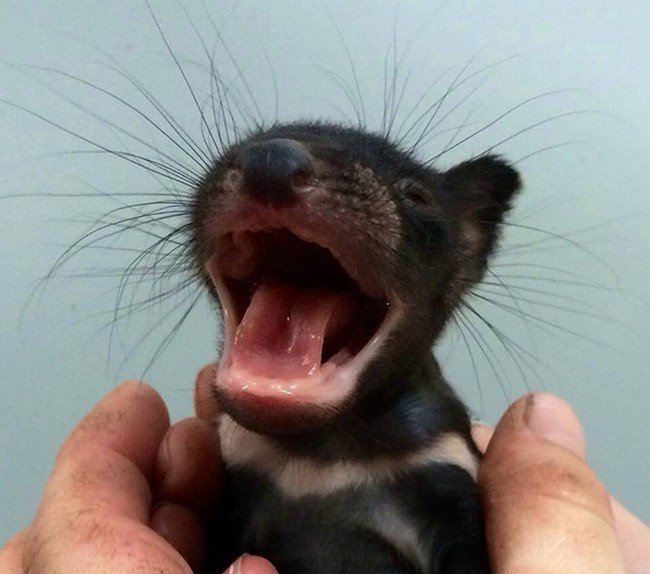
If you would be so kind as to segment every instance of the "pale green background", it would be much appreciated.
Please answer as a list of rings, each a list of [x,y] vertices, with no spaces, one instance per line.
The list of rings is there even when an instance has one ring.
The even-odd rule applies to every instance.
[[[521,376],[504,347],[483,328],[500,381],[474,344],[479,382],[459,332],[451,333],[440,354],[450,379],[483,419],[493,422],[509,401],[529,389],[544,387],[570,400],[585,423],[590,460],[613,493],[645,520],[650,519],[649,395],[650,283],[649,249],[650,81],[650,7],[642,2],[493,1],[395,2],[295,1],[276,2],[209,2],[209,7],[267,116],[274,114],[270,61],[280,91],[280,118],[320,117],[341,118],[336,108],[350,109],[334,81],[320,68],[328,68],[351,80],[343,40],[355,63],[371,127],[381,115],[384,57],[396,29],[399,49],[406,50],[401,70],[411,70],[406,103],[415,101],[436,77],[443,76],[426,101],[433,101],[468,61],[470,72],[507,58],[512,59],[494,68],[480,88],[447,119],[441,130],[470,121],[482,125],[528,98],[554,90],[572,90],[533,102],[440,160],[442,167],[481,151],[525,127],[552,116],[584,110],[527,132],[497,149],[512,161],[548,146],[578,142],[538,154],[518,164],[528,185],[512,220],[568,236],[594,254],[593,258],[569,243],[521,230],[506,236],[507,258],[520,266],[495,269],[505,283],[558,293],[558,298],[527,290],[526,297],[546,302],[544,307],[519,303],[525,311],[547,321],[543,331],[486,305],[485,315],[543,364],[526,357],[538,375]],[[21,198],[0,201],[0,542],[31,519],[60,441],[87,409],[123,377],[139,376],[165,331],[161,331],[123,364],[124,357],[160,316],[155,310],[121,323],[108,359],[109,317],[94,314],[112,309],[116,278],[53,279],[25,310],[29,296],[62,249],[85,229],[78,221],[116,205],[106,201]],[[184,126],[196,134],[200,123],[182,80],[166,52],[145,4],[137,1],[92,2],[5,0],[0,4],[0,97],[25,106],[101,142],[116,145],[117,135],[51,92],[57,90],[149,139],[153,131],[113,102],[54,75],[19,66],[27,64],[55,67],[91,80],[137,102],[134,92],[107,67],[113,57],[159,97]],[[156,189],[156,181],[122,162],[88,154],[59,155],[63,151],[88,149],[83,144],[12,107],[0,103],[0,194],[119,192]],[[190,414],[194,370],[212,358],[217,324],[204,304],[146,376],[164,395],[175,418]],[[151,2],[176,54],[197,84],[206,79],[197,64],[205,65],[205,54],[177,2]],[[121,265],[114,251],[90,251],[66,268],[66,272]],[[210,45],[215,37],[199,3],[183,1]],[[441,149],[454,132],[447,132],[424,149],[432,155]],[[565,271],[537,270],[541,279],[525,282],[533,263]],[[460,103],[468,89],[451,96],[441,115]],[[557,334],[548,323],[556,323],[578,334]],[[600,316],[596,318],[573,312],[578,309]]]

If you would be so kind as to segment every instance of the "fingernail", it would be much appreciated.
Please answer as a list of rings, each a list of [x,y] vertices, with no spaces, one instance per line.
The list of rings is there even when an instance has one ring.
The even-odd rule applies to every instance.
[[[170,427],[163,440],[159,448],[158,457],[159,470],[164,474],[168,473],[172,464],[172,455],[171,451],[173,442],[171,439],[171,435],[174,431],[174,427]]]
[[[241,568],[243,557],[242,555],[235,563],[232,564],[225,574],[240,574],[241,572]]]
[[[241,574],[242,570],[243,563],[246,558],[250,556],[249,554],[245,553],[237,559],[235,563],[232,564],[225,574]]]
[[[579,422],[571,407],[564,401],[553,395],[541,393],[527,396],[524,415],[524,420],[527,426],[535,436],[551,441],[581,457],[585,457],[585,450],[584,436]]]

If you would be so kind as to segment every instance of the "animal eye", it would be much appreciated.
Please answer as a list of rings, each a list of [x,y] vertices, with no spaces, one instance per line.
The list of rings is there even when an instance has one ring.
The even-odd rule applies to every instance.
[[[409,185],[404,191],[404,197],[411,202],[423,205],[430,205],[430,199],[429,195],[425,189],[415,185]]]

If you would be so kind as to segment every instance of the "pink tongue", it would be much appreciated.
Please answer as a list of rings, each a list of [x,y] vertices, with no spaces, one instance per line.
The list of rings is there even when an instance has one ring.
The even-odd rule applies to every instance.
[[[300,289],[284,285],[261,284],[256,290],[249,306],[237,330],[230,358],[234,367],[241,367],[250,373],[272,379],[297,379],[316,373],[321,365],[323,343],[326,337],[338,331],[351,321],[355,306],[355,299],[352,295],[320,289]]]

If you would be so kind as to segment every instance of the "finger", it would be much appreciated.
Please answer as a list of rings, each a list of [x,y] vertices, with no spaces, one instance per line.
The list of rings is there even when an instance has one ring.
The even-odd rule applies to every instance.
[[[473,439],[477,446],[481,452],[485,453],[486,450],[494,432],[494,429],[491,427],[482,423],[473,423],[471,431]]]
[[[156,467],[156,489],[154,495],[155,508],[152,514],[151,527],[172,544],[196,571],[201,569],[204,556],[204,538],[202,524],[214,511],[217,502],[221,470],[217,437],[212,427],[205,421],[195,418],[190,418],[179,422],[169,429],[159,449]]]
[[[646,574],[650,573],[650,528],[639,519],[622,506],[619,502],[612,498],[612,508],[615,521],[617,536],[624,558],[627,570],[631,574]]]
[[[260,557],[248,555],[243,555],[224,572],[224,574],[278,574],[278,571],[265,559]]]
[[[150,386],[143,382],[132,380],[123,383],[108,393],[74,429],[64,445],[63,449],[75,450],[79,443],[93,443],[121,454],[136,465],[145,476],[150,475],[160,441],[169,427],[170,422],[166,406],[158,393]],[[133,432],[136,428],[141,432]]]
[[[151,387],[138,381],[129,381],[119,386],[104,397],[78,425],[65,442],[57,458],[54,470],[45,490],[41,508],[56,516],[104,508],[111,514],[126,516],[144,522],[148,522],[151,497],[148,482],[151,476],[159,445],[169,426],[169,417],[163,401]]]
[[[101,400],[73,431],[62,447],[44,493],[36,518],[24,547],[23,568],[31,573],[86,572],[112,571],[117,572],[132,572],[141,567],[144,556],[147,565],[139,571],[189,572],[189,567],[175,550],[148,527],[151,498],[149,482],[159,445],[170,423],[164,403],[154,390],[141,382],[127,382],[116,388]]]
[[[205,537],[203,525],[195,512],[184,506],[170,502],[165,502],[155,507],[151,520],[151,528],[179,552],[194,573],[202,571],[205,561]]]
[[[63,531],[40,543],[37,552],[24,559],[23,571],[32,574],[54,574],[114,572],[124,574],[191,574],[192,570],[176,550],[148,527],[140,523],[119,517],[109,517],[90,512],[63,521]]]
[[[195,411],[198,417],[211,422],[214,421],[219,411],[218,404],[214,395],[213,386],[216,375],[217,364],[213,363],[204,366],[199,372],[196,378],[194,394],[194,401]]]
[[[0,572],[3,574],[23,574],[23,557],[25,544],[28,536],[28,529],[24,529],[12,537],[0,550]]]
[[[211,515],[217,501],[221,475],[221,468],[217,435],[209,423],[198,418],[187,418],[177,423],[169,429],[159,448],[156,469],[156,500],[169,500],[186,506],[204,518]]]
[[[615,498],[609,497],[614,515],[616,534],[627,570],[631,574],[650,574],[650,528],[626,509]],[[481,451],[485,451],[494,432],[494,428],[479,422],[472,424],[472,435],[475,442]]]
[[[579,422],[568,405],[552,395],[541,394],[524,397],[510,407],[496,428],[479,471],[479,484],[482,491],[490,557],[495,573],[568,573],[583,572],[612,574],[625,571],[614,531],[614,522],[607,492],[584,460],[585,447]]]

